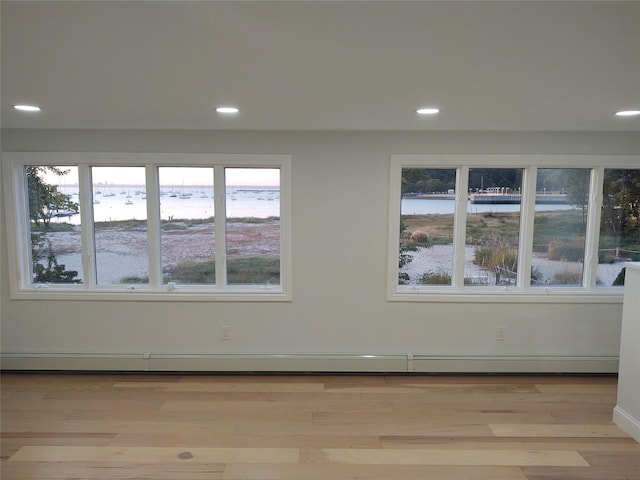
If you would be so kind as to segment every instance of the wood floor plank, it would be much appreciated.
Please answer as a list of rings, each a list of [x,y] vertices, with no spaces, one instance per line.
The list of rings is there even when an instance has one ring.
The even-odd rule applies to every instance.
[[[426,393],[448,394],[475,393],[487,394],[496,393],[539,393],[538,389],[533,385],[519,384],[434,384],[406,383],[383,386],[366,386],[336,385],[326,388],[327,393],[364,393],[383,394]]]
[[[237,400],[246,401],[271,401],[276,393],[262,392],[229,392],[225,391],[213,392],[173,391],[161,391],[151,388],[147,389],[139,388],[122,388],[108,391],[99,391],[89,390],[73,391],[57,389],[45,394],[45,399],[80,400],[92,401],[99,400],[106,400],[122,402],[136,401],[141,402],[162,402],[172,400],[203,401],[214,401],[218,400],[231,401]],[[281,395],[289,395],[286,393],[277,393]],[[319,392],[311,395],[322,394]]]
[[[360,425],[348,424],[314,424],[295,422],[280,422],[276,420],[256,422],[236,422],[236,433],[268,434],[281,435],[287,434],[322,435],[332,434],[347,435],[409,435],[456,436],[494,436],[488,426],[484,424],[460,425],[434,425],[427,422],[420,423],[412,422],[393,423],[384,419],[372,419],[370,423]]]
[[[634,475],[630,476],[618,469],[603,468],[591,467],[587,469],[583,468],[579,468],[567,467],[563,468],[555,467],[523,467],[523,471],[526,476],[527,480],[640,480],[640,477]]]
[[[576,451],[552,451],[548,450],[530,451],[506,450],[453,450],[435,449],[431,450],[419,449],[322,449],[320,458],[313,463],[340,463],[374,465],[384,464],[391,465],[445,465],[478,466],[573,466],[589,467],[589,463]]]
[[[588,394],[603,394],[616,395],[617,391],[617,386],[614,384],[580,384],[576,385],[556,384],[548,385],[550,384],[541,384],[535,386],[539,391],[546,394],[571,394],[575,395]]]
[[[139,432],[160,433],[170,433],[180,429],[197,433],[217,434],[222,433],[234,433],[238,427],[223,420],[203,422],[194,420],[173,422],[152,420],[68,420],[10,419],[3,423],[3,428],[13,431],[22,432],[27,432],[41,430],[68,433],[92,432],[97,433],[114,433],[118,432],[131,433]]]
[[[113,462],[162,463],[183,462],[206,463],[298,463],[300,452],[298,448],[193,448],[165,447],[84,447],[50,446],[46,447],[34,446],[24,446],[9,458],[9,462],[54,462]]]
[[[386,415],[385,421],[398,425],[407,423],[411,424],[450,425],[495,424],[549,423],[553,421],[553,416],[543,413],[511,413],[479,412],[462,412],[453,410],[432,412],[417,412],[407,409],[402,409]],[[315,424],[330,424],[353,425],[372,423],[372,416],[370,412],[314,412],[312,419]]]
[[[489,426],[496,436],[521,437],[628,437],[620,428],[613,424],[606,425],[596,424],[566,424],[562,425],[558,424],[490,424]]]
[[[619,451],[614,452],[606,450],[600,450],[582,451],[581,454],[587,461],[590,465],[600,467],[622,467],[626,470],[636,473],[640,479],[640,444],[635,451],[629,451],[625,452]]]
[[[110,462],[75,462],[71,463],[53,462],[7,462],[2,468],[2,480],[98,480],[116,479],[155,480],[221,480],[225,469],[225,464],[194,463],[160,463]]]
[[[208,422],[217,421],[227,423],[234,420],[247,422],[253,418],[257,421],[270,418],[285,421],[310,422],[312,418],[312,412],[281,409],[274,412],[258,408],[258,409],[247,408],[244,412],[236,409],[226,409],[222,407],[214,411],[192,410],[146,410],[134,411],[123,409],[113,409],[96,411],[92,409],[75,409],[63,417],[67,420],[72,421],[79,420],[92,421],[114,421],[130,419],[136,421],[153,421],[169,423],[176,422]]]
[[[255,447],[301,448],[316,449],[333,447],[338,448],[381,448],[380,441],[378,435],[315,435],[293,434],[278,435],[270,434],[214,434],[173,432],[171,433],[122,433],[115,435],[108,445],[113,446],[133,446],[142,445],[158,447],[185,445],[192,447],[224,447],[241,448],[250,446]]]
[[[464,450],[482,449],[487,450],[497,449],[502,450],[566,450],[577,451],[585,457],[585,452],[603,452],[612,453],[621,452],[636,455],[640,458],[640,445],[631,438],[619,437],[606,438],[598,437],[585,438],[515,437],[497,437],[493,438],[481,437],[476,438],[470,437],[438,437],[416,436],[380,436],[381,447],[389,449],[396,448],[410,448]]]
[[[165,402],[160,409],[163,412],[177,411],[182,412],[216,412],[223,411],[227,414],[246,414],[250,412],[267,415],[296,412],[367,412],[371,414],[387,414],[398,410],[396,403],[373,400],[367,402],[357,401],[352,402],[344,401],[335,402],[322,397],[314,401],[266,401],[259,400],[253,401],[244,401],[240,400],[230,401],[221,400],[213,402],[209,400],[205,401],[191,401],[169,400]]]
[[[156,382],[118,382],[113,385],[114,388],[150,389],[171,392],[219,392],[232,393],[236,392],[243,393],[286,392],[322,392],[324,389],[324,385],[320,383],[298,383],[266,382],[256,383],[252,382],[248,383],[230,382],[221,383],[219,382],[180,382],[176,383]]]
[[[229,464],[225,470],[222,480],[352,480],[356,479],[369,480],[528,480],[521,469],[516,467],[493,467],[441,466],[406,465],[351,465],[329,464],[270,464],[266,465],[254,464]]]

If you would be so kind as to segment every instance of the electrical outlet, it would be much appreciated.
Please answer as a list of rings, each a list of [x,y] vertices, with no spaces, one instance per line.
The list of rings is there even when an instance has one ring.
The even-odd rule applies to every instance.
[[[504,341],[505,339],[505,337],[506,327],[500,326],[502,327],[497,327],[496,334],[496,341]]]
[[[222,325],[224,326],[221,326],[221,339],[224,340],[231,340],[231,327],[226,325]]]

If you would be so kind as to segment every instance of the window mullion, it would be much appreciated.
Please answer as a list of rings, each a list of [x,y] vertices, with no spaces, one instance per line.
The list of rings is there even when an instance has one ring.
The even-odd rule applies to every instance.
[[[214,183],[215,235],[215,274],[216,286],[220,288],[225,287],[227,283],[226,231],[226,190],[225,167],[220,165],[214,166]]]
[[[12,187],[15,185],[15,192],[9,200],[9,206],[13,201],[15,213],[17,220],[15,227],[17,235],[16,249],[19,255],[9,255],[9,259],[10,271],[16,272],[20,287],[34,286],[33,282],[32,241],[32,236],[30,232],[29,193],[28,181],[26,174],[26,165],[18,165],[16,169],[12,172],[14,179]],[[6,231],[10,233],[12,229],[7,211],[6,210],[3,214],[7,215]],[[15,261],[20,264],[18,268],[11,264]]]
[[[146,204],[147,212],[147,230],[149,265],[149,283],[150,287],[158,287],[162,285],[161,249],[160,230],[161,226],[160,217],[160,205],[158,168],[154,165],[147,165],[145,168],[145,179],[146,183],[145,187],[147,200]]]
[[[518,259],[517,285],[526,290],[530,287],[533,246],[533,238],[537,174],[537,167],[531,166],[523,170],[523,178],[521,194],[521,220]]]
[[[452,280],[453,287],[462,287],[464,284],[464,270],[465,258],[466,236],[466,222],[468,191],[468,184],[469,166],[463,166],[457,169],[456,176],[455,208],[454,219],[454,247],[453,251],[454,261],[454,266]]]
[[[586,230],[585,235],[585,251],[583,279],[583,287],[593,288],[596,283],[596,279],[599,257],[598,252],[599,236],[603,198],[604,167],[591,169],[588,205],[588,213]]]
[[[94,288],[97,282],[96,273],[95,246],[93,200],[93,194],[91,170],[88,165],[78,165],[79,196],[80,204],[82,256],[83,284],[87,288]]]
[[[390,177],[391,182],[389,194],[390,216],[388,239],[389,249],[387,271],[388,293],[389,297],[398,292],[399,271],[400,239],[399,232],[402,219],[401,209],[402,199],[402,191],[401,187],[402,175],[402,165],[399,160],[392,158],[391,162]]]

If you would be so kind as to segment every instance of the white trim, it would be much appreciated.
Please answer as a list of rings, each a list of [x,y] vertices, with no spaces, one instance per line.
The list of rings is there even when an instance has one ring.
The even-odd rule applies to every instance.
[[[77,370],[152,371],[247,372],[319,372],[394,373],[617,373],[618,356],[459,356],[407,354],[238,354],[174,354],[145,352],[132,354],[32,353],[5,353],[0,357],[2,370]]]
[[[157,202],[147,202],[147,231],[149,268],[149,282],[153,285],[162,285],[161,226],[161,199]],[[155,166],[147,165],[145,169],[145,177],[146,183],[145,187],[147,198],[160,198],[159,193],[159,174],[158,170]]]
[[[640,419],[635,418],[623,409],[618,406],[616,406],[613,411],[613,422],[625,432],[628,434],[638,442],[640,443]]]
[[[291,155],[279,154],[173,154],[73,152],[3,152],[4,182],[10,268],[9,272],[11,297],[16,299],[83,300],[199,301],[292,301],[291,203]],[[91,211],[81,213],[83,252],[83,284],[75,285],[41,284],[33,285],[29,276],[31,270],[27,222],[18,222],[19,217],[28,219],[28,208],[25,190],[24,165],[78,166],[83,186],[90,177],[89,166],[143,166],[151,198],[159,198],[154,183],[157,179],[157,166],[186,166],[213,167],[216,174],[216,198],[221,198],[216,207],[216,218],[225,218],[224,202],[225,198],[224,168],[276,168],[280,170],[280,284],[271,286],[219,284],[226,278],[220,274],[226,258],[219,250],[225,246],[224,222],[216,222],[217,233],[222,234],[216,238],[216,274],[217,284],[209,286],[193,285],[180,285],[179,289],[172,290],[162,285],[159,231],[159,205],[147,205],[149,248],[149,285],[97,285],[91,272],[95,271],[95,251],[89,251],[94,244]],[[91,188],[84,186],[81,193],[86,207],[91,205]]]
[[[535,197],[537,177],[537,166],[531,166],[528,168],[523,168],[523,175],[521,189],[522,195],[519,247],[519,251],[531,252],[533,248],[533,240],[535,209]],[[532,255],[518,255],[518,261],[517,284],[520,286],[529,285],[531,280],[532,259]],[[530,190],[534,195],[527,194]]]
[[[400,162],[392,157],[390,164],[390,178],[389,199],[388,203],[389,207],[389,220],[387,253],[387,299],[393,299],[396,294],[397,286],[398,288],[400,238],[401,202],[401,179],[402,175]]]
[[[463,373],[617,373],[619,357],[597,356],[465,356],[445,356],[415,355],[413,362],[415,372],[440,372]]]
[[[639,168],[640,155],[560,155],[492,154],[391,154],[392,162],[398,162],[401,166],[414,167],[453,168],[457,166],[467,165],[471,168],[520,168],[534,165],[540,168],[596,168],[604,165],[607,169]]]
[[[226,230],[226,222],[215,221],[215,283],[216,287],[224,287],[227,281]],[[226,219],[226,186],[225,167],[217,164],[214,168],[214,219]]]
[[[466,234],[467,214],[466,201],[468,189],[468,184],[469,166],[463,166],[456,169],[455,196],[454,227],[453,258],[453,263],[452,286],[459,288],[464,285],[465,244]]]
[[[546,304],[623,304],[623,292],[616,288],[600,288],[596,291],[580,291],[565,289],[543,288],[538,291],[529,292],[509,287],[475,287],[471,289],[451,289],[442,286],[440,291],[435,287],[409,286],[401,286],[389,301],[412,302],[465,303],[511,303]]]

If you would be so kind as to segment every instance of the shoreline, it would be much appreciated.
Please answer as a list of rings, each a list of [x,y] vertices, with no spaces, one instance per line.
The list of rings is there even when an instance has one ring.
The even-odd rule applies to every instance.
[[[474,205],[517,205],[521,204],[521,194],[474,193],[467,195],[467,201]],[[570,205],[567,194],[536,194],[535,199],[535,204],[558,205]],[[438,194],[428,194],[402,195],[402,199],[437,200],[455,200],[456,194],[448,194],[440,193]]]
[[[121,226],[103,226],[96,233],[96,266],[99,284],[119,284],[120,279],[133,276],[148,276],[149,268],[147,234],[146,228],[125,228]],[[161,231],[162,268],[190,261],[199,262],[215,259],[215,229],[213,223],[202,223],[178,229]],[[267,221],[258,223],[236,222],[227,222],[227,253],[229,257],[260,257],[280,255],[280,221]],[[78,228],[70,231],[58,232],[48,232],[46,236],[50,240],[59,265],[65,265],[65,270],[76,270],[82,279],[82,253],[80,232]],[[180,224],[179,220],[172,223]]]

